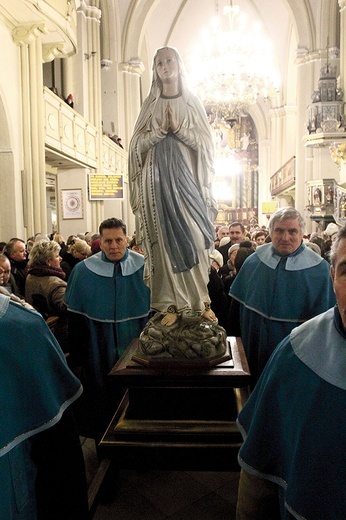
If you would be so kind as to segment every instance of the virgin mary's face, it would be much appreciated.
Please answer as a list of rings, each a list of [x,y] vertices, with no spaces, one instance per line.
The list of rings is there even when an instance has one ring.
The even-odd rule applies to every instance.
[[[163,49],[158,51],[157,55],[155,59],[155,66],[157,74],[162,83],[167,83],[169,84],[177,82],[179,77],[179,68],[175,52],[171,49]]]

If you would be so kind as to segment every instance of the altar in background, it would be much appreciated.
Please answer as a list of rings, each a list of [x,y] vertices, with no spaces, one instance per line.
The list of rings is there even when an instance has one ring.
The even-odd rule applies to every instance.
[[[258,150],[257,135],[254,123],[251,117],[245,113],[235,117],[224,118],[219,116],[211,110],[209,114],[209,118],[215,142],[215,176],[213,184],[213,193],[217,202],[218,212],[216,224],[228,224],[234,221],[239,221],[246,225],[253,225],[258,223]]]

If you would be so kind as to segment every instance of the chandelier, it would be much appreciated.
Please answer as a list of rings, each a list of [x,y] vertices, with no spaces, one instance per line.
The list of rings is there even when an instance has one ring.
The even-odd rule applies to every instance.
[[[213,22],[210,29],[203,31],[201,44],[197,45],[191,56],[190,79],[193,87],[206,107],[210,108],[212,112],[221,112],[225,119],[239,115],[245,111],[261,97],[266,99],[279,89],[279,76],[273,64],[272,47],[271,42],[264,37],[259,24],[254,25],[251,30],[247,30],[246,23],[246,17],[241,13],[238,5],[233,5],[232,0],[229,6],[225,6],[223,12],[228,18],[228,30],[223,31],[220,25],[220,19],[218,15]]]

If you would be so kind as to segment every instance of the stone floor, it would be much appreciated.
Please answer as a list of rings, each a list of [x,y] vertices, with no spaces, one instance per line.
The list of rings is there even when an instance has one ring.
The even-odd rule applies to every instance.
[[[239,473],[235,472],[219,472],[143,470],[139,471],[132,469],[120,468],[112,481],[111,496],[100,498],[91,520],[160,520],[164,519],[177,520],[235,520],[235,514]],[[83,438],[81,439],[86,465],[89,484],[97,471],[98,465],[94,440]]]

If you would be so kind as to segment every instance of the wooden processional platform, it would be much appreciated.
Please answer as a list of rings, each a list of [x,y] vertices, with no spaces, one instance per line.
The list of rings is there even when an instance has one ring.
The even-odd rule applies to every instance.
[[[99,445],[100,452],[106,459],[114,461],[117,466],[124,467],[178,470],[223,471],[239,470],[237,455],[242,439],[236,425],[236,417],[248,397],[248,387],[250,375],[242,343],[240,338],[230,337],[227,340],[227,351],[220,363],[204,360],[197,361],[179,360],[168,361],[164,360],[145,362],[138,353],[138,340],[133,341],[109,374],[113,386],[124,390],[124,396],[116,412]]]

